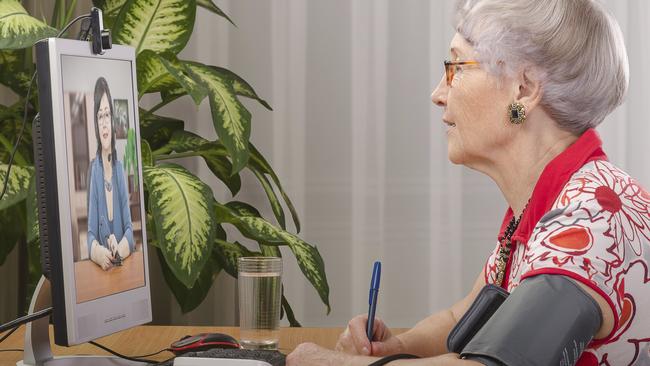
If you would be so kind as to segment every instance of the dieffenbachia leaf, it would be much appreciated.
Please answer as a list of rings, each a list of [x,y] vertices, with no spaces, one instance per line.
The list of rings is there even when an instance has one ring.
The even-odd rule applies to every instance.
[[[195,151],[202,157],[213,174],[223,182],[229,189],[234,197],[241,187],[241,179],[239,174],[231,175],[232,169],[232,165],[227,158],[228,154],[224,146],[219,143],[209,141],[195,134],[188,131],[175,131],[165,149],[179,153],[190,151]]]
[[[163,154],[168,152],[170,150],[162,149],[166,151],[156,151],[166,145],[175,131],[184,129],[184,122],[181,120],[147,113],[140,108],[140,133],[142,138],[146,139],[149,144],[153,154]]]
[[[9,207],[26,198],[28,193],[33,174],[33,168],[19,166],[14,164],[10,170],[6,193],[0,202],[0,210],[4,210],[5,208]],[[8,164],[0,164],[0,183],[4,183],[7,174]],[[0,185],[0,190],[3,188]]]
[[[277,187],[286,204],[290,211],[297,232],[299,233],[301,229],[299,218],[296,209],[288,196],[282,186],[279,178],[270,165],[259,151],[255,147],[252,143],[249,144],[250,158],[250,164],[252,169],[256,169],[265,174],[269,175]]]
[[[184,64],[190,75],[208,90],[214,128],[221,141],[228,151],[232,161],[233,169],[231,174],[237,173],[245,167],[249,158],[249,153],[248,148],[251,129],[251,114],[237,98],[231,86],[216,73],[213,69],[208,66],[192,62],[185,62]]]
[[[260,172],[255,168],[251,166],[251,170],[259,181],[263,188],[271,205],[272,210],[277,221],[282,229],[286,230],[286,226],[284,212],[280,203],[269,181],[264,174]]]
[[[236,94],[242,96],[253,99],[257,101],[262,105],[269,110],[273,110],[269,104],[263,99],[259,97],[251,85],[238,75],[231,71],[227,69],[215,66],[210,67],[225,80],[230,83],[232,87]]]
[[[215,235],[214,207],[211,189],[203,182],[184,168],[175,164],[161,164],[153,167],[146,167],[143,171],[145,183],[148,189],[149,212],[153,212],[156,235],[156,239],[166,261],[174,275],[188,288],[192,288],[209,256],[212,248]]]
[[[194,151],[205,145],[210,143],[208,140],[193,133],[188,131],[182,130],[178,130],[173,133],[166,147],[171,151],[179,153],[190,151]],[[226,152],[224,148],[224,155]]]
[[[244,257],[261,256],[261,253],[251,251],[237,241],[233,243],[219,239],[215,239],[215,247],[216,257],[221,267],[230,275],[236,278],[238,277],[237,266],[238,257]]]
[[[31,76],[25,67],[25,58],[27,50],[22,49],[20,50],[0,50],[0,83],[10,88],[11,90],[20,95],[26,95],[29,84],[31,80]]]
[[[181,308],[183,313],[187,313],[195,309],[204,300],[213,284],[215,279],[222,270],[215,256],[211,256],[203,267],[199,276],[192,288],[188,288],[176,278],[163,258],[163,254],[158,249],[158,256],[165,281],[168,285]]]
[[[144,168],[145,167],[152,166],[154,165],[153,161],[152,152],[150,147],[147,141],[143,139],[142,138],[140,142],[141,150],[141,160]]]
[[[113,27],[113,39],[115,43],[133,46],[136,50],[136,54],[148,49],[159,53],[168,52],[176,54],[184,48],[189,39],[194,27],[196,8],[196,0],[127,0],[115,21]]]
[[[206,96],[208,91],[204,87],[196,82],[188,75],[186,70],[173,53],[158,54],[150,50],[144,50],[137,56],[138,85],[140,97],[146,93],[158,92],[165,93],[173,92],[174,96],[179,96],[189,94],[198,106]]]
[[[224,183],[228,188],[234,197],[239,191],[241,187],[241,178],[239,174],[232,174],[233,168],[232,164],[229,159],[225,156],[223,145],[210,143],[202,146],[197,151],[201,156],[212,173]]]
[[[103,13],[103,23],[105,28],[112,29],[115,21],[120,11],[123,7],[127,0],[93,0],[93,5],[101,9]]]
[[[282,293],[282,308],[287,315],[287,319],[289,322],[291,327],[300,327],[302,326],[295,317],[294,313],[289,303],[284,294],[284,288],[283,286]]]
[[[213,174],[223,182],[229,189],[234,197],[241,187],[241,179],[238,173],[231,176],[232,168],[232,163],[227,159],[228,154],[224,146],[219,143],[213,143],[195,134],[188,131],[175,131],[164,149],[181,153],[191,151],[195,151],[202,157]]]
[[[147,93],[158,92],[176,88],[180,88],[180,86],[166,68],[161,60],[161,56],[150,50],[144,50],[138,54],[136,62],[139,97]]]
[[[215,210],[217,221],[230,223],[236,226],[243,235],[251,239],[269,244],[282,245],[287,245],[295,255],[300,269],[317,291],[322,301],[327,307],[328,314],[330,310],[329,299],[329,287],[324,268],[324,263],[316,247],[310,245],[297,236],[274,226],[262,218],[245,215],[239,215],[239,210],[232,209],[226,205],[215,202]]]
[[[0,49],[18,49],[30,47],[39,40],[46,38],[55,36],[57,31],[43,22],[29,15],[19,1],[3,0],[0,3]]]
[[[207,89],[202,85],[196,82],[192,77],[188,75],[186,70],[173,55],[169,55],[166,57],[160,57],[160,60],[168,72],[185,91],[185,92],[191,96],[196,105],[199,105],[208,93]]]
[[[197,0],[197,5],[202,7],[218,15],[223,17],[228,20],[232,25],[237,26],[236,25],[223,11],[212,2],[212,0]]]

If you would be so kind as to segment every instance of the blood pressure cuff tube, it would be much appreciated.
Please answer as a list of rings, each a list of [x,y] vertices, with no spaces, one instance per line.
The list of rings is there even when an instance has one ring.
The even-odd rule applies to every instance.
[[[574,365],[602,324],[602,315],[596,301],[573,281],[564,276],[556,275],[539,275],[524,280],[509,296],[461,352],[461,358],[471,359],[489,366],[525,366]]]

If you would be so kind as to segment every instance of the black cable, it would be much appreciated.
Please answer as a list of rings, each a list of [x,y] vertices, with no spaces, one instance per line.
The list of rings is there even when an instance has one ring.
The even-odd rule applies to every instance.
[[[8,165],[2,191],[0,194],[0,202],[5,195],[8,185],[8,181],[15,154],[22,138],[26,124],[27,115],[28,111],[29,103],[29,97],[33,83],[37,73],[35,71],[32,77],[28,88],[27,95],[25,100],[24,115],[22,126],[13,148]]]
[[[60,38],[73,24],[82,19],[90,18],[91,16],[87,14],[83,15],[81,15],[75,18],[71,21],[57,34],[56,38]]]
[[[0,333],[14,328],[20,327],[19,326],[49,315],[52,313],[52,307],[50,307],[45,309],[19,318],[7,323],[0,326]]]
[[[159,362],[158,361],[142,358],[136,358],[123,355],[117,352],[112,350],[107,347],[97,343],[93,341],[89,341],[88,343],[105,351],[117,357],[131,361],[145,363],[156,364]]]
[[[0,343],[1,343],[5,340],[18,329],[20,328],[20,326],[16,326],[16,327],[7,332],[7,333],[0,338]]]
[[[24,350],[22,349],[0,349],[0,352],[24,352]]]
[[[170,352],[172,351],[168,348],[164,348],[166,349],[163,349],[154,353],[147,354],[143,355],[133,356],[132,357],[137,359],[149,357],[160,354],[160,353],[165,352]]]

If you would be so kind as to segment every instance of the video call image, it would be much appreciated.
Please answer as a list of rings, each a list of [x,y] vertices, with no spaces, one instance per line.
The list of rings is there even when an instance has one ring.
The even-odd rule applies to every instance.
[[[131,63],[127,61],[63,55],[61,59],[67,156],[69,160],[70,197],[74,263],[77,304],[146,285],[143,254],[142,217],[139,187],[139,158],[135,144],[134,125],[135,104],[133,99]]]

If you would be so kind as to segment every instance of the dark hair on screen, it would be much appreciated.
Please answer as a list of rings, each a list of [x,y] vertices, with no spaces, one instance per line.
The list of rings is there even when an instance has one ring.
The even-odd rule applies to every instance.
[[[115,164],[117,154],[115,146],[116,138],[116,134],[114,126],[114,119],[113,121],[114,112],[112,99],[107,81],[104,77],[99,77],[96,82],[94,92],[94,117],[95,133],[97,140],[98,147],[97,148],[97,156],[101,161],[101,148],[102,148],[99,131],[97,114],[98,114],[100,103],[103,95],[106,94],[110,110],[111,130],[111,153],[108,158],[111,163]]]

